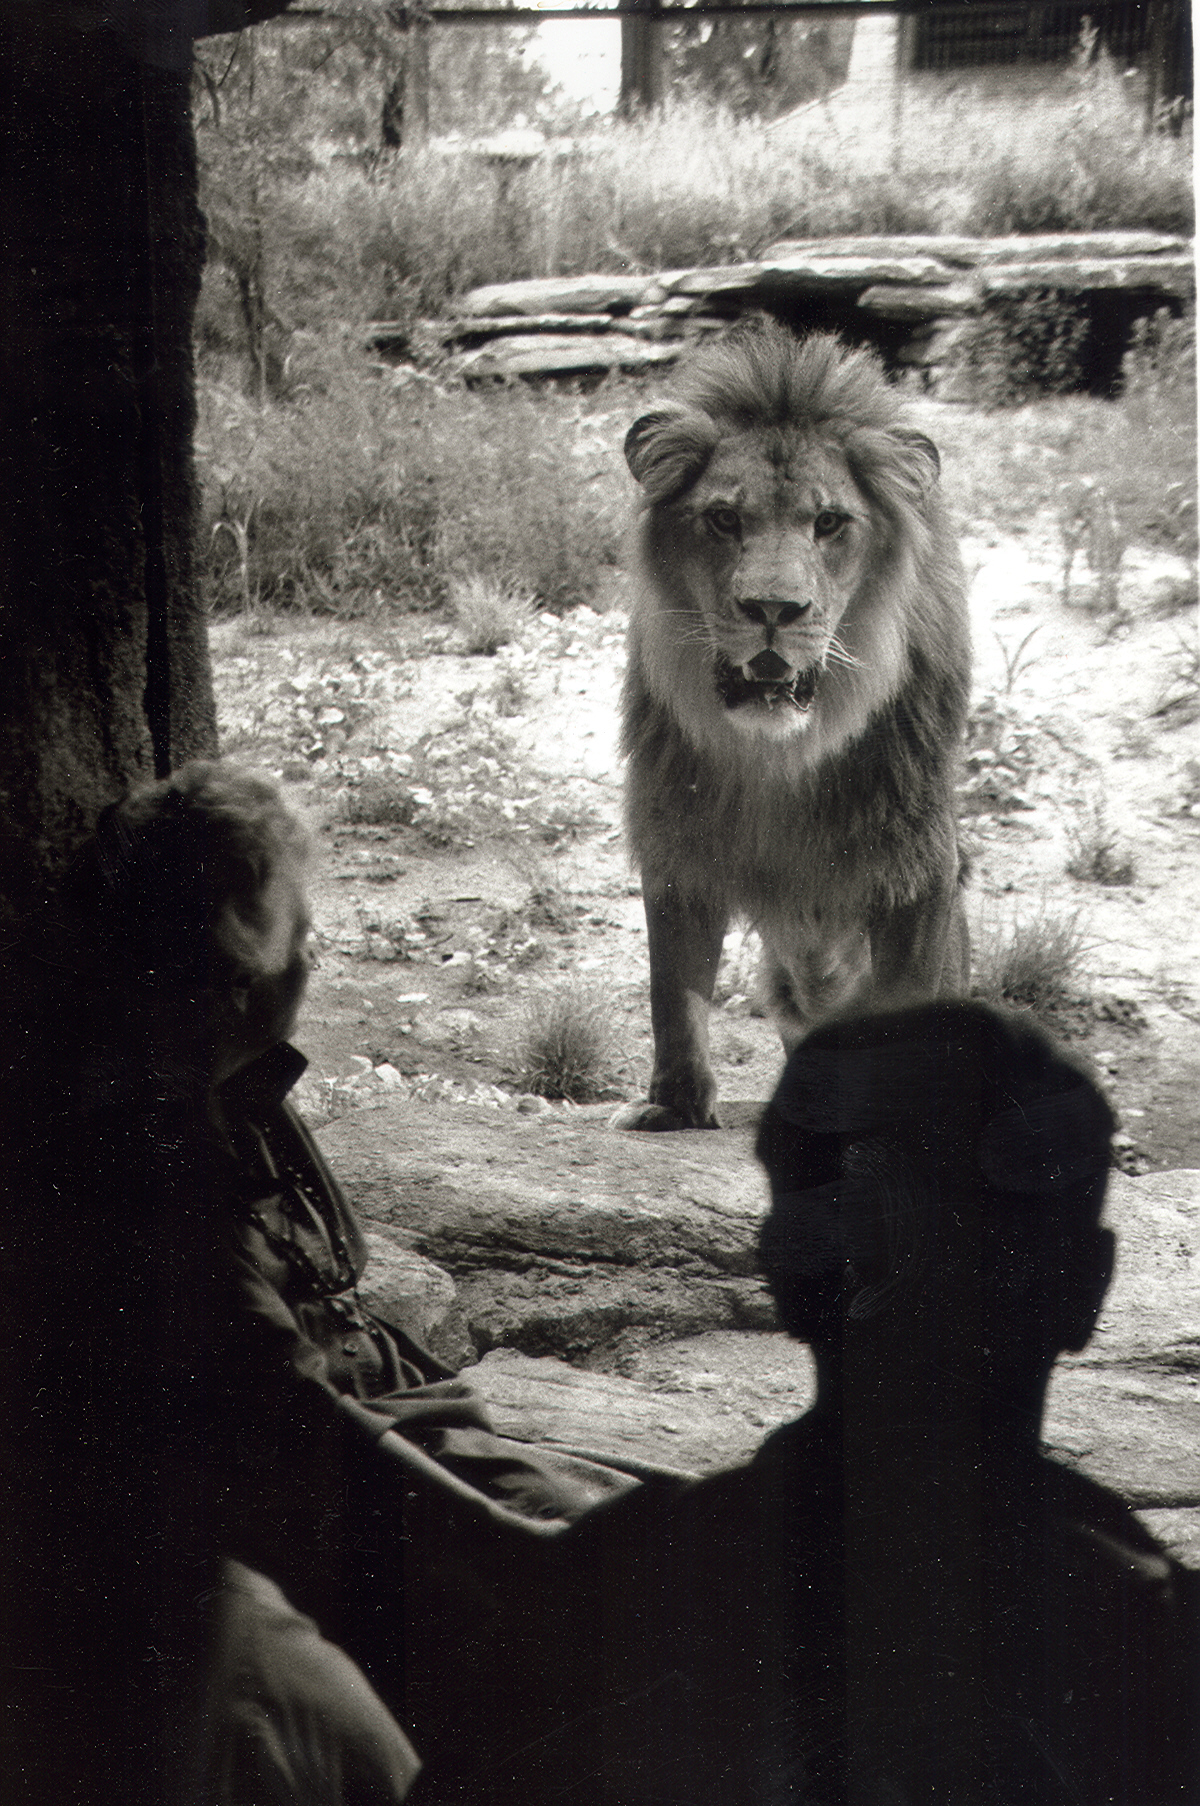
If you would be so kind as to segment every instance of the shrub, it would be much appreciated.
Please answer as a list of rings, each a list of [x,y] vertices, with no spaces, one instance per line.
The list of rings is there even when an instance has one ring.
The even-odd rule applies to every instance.
[[[1142,397],[1157,403],[1167,390],[1194,388],[1196,377],[1195,307],[1176,313],[1164,306],[1135,322],[1131,330],[1128,348],[1122,363],[1122,386],[1125,397]]]
[[[517,1081],[527,1090],[551,1099],[567,1099],[579,1103],[597,1098],[604,1088],[603,1076],[610,1040],[603,1003],[572,981],[560,987],[535,994],[528,1003],[518,1056]]]
[[[418,379],[400,389],[340,338],[310,349],[310,378],[287,400],[256,405],[233,384],[209,377],[201,383],[197,455],[202,494],[202,581],[213,611],[299,607],[349,616],[381,608],[428,609],[446,601],[455,583],[485,582],[559,610],[596,598],[616,564],[624,499],[613,462],[586,484],[575,453],[584,427],[578,398],[506,390],[484,396]]]
[[[1026,1009],[1053,1026],[1061,1025],[1062,1008],[1074,1002],[1086,943],[1078,912],[1067,915],[1056,914],[1043,906],[1035,915],[1023,921],[1015,920],[1008,929],[992,926],[981,933],[975,953],[975,972],[972,994],[988,1002]]]
[[[1096,802],[1070,830],[1068,836],[1070,854],[1066,866],[1066,873],[1080,882],[1093,883],[1106,887],[1117,887],[1133,884],[1136,874],[1136,863],[1132,854],[1108,824],[1103,804]]]
[[[352,826],[407,826],[412,824],[417,808],[410,786],[396,777],[368,776],[346,792],[342,808],[343,819]]]
[[[1067,106],[1047,104],[1030,109],[995,138],[973,173],[971,201],[962,222],[962,230],[997,235],[1142,227],[1172,233],[1190,234],[1195,213],[1187,156],[1178,139],[1144,133],[1141,105],[1106,54],[1095,55],[1095,31],[1089,26],[1082,35],[1071,76]]]
[[[1088,320],[1071,298],[1052,290],[1042,289],[992,301],[983,315],[967,324],[955,345],[955,363],[965,378],[972,398],[981,406],[995,408],[1015,406],[1042,395],[1071,393],[1086,387]]]
[[[1083,549],[1093,582],[1084,604],[1092,613],[1118,615],[1121,608],[1121,568],[1132,536],[1124,512],[1106,486],[1089,477],[1070,482],[1063,488],[1058,511],[1063,550],[1063,578],[1062,599],[1067,606],[1073,602],[1072,577],[1077,553]]]
[[[533,606],[529,595],[485,577],[472,576],[451,581],[450,597],[453,614],[468,653],[492,656],[502,647],[518,639],[529,620]]]

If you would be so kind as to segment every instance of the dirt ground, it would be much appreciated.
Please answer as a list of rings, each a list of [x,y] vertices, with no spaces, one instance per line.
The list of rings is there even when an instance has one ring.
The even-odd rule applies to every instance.
[[[650,1064],[647,965],[639,888],[623,847],[617,734],[625,620],[619,579],[604,611],[538,616],[493,657],[467,655],[454,628],[436,617],[382,615],[377,622],[245,617],[215,623],[212,640],[224,753],[275,772],[314,830],[313,900],[319,959],[298,1040],[312,1061],[301,1101],[318,1122],[388,1092],[532,1109],[522,1074],[522,1026],[539,996],[572,984],[594,1003],[609,1041],[599,1094],[614,1101],[643,1095]],[[971,744],[963,776],[964,835],[974,864],[968,905],[980,957],[1016,924],[1067,923],[1080,957],[1057,1021],[1092,1060],[1121,1113],[1121,1162],[1130,1172],[1200,1165],[1200,747],[1187,707],[1166,708],[1196,617],[1169,602],[1190,579],[1180,559],[1128,547],[1121,564],[1119,609],[1099,613],[1088,569],[1077,562],[1064,596],[1062,531],[1049,514],[1012,533],[978,522],[962,540],[971,586],[976,672]],[[721,1097],[736,1102],[769,1097],[780,1066],[779,1042],[754,1002],[755,937],[739,930],[728,937],[712,1025]],[[1100,882],[1067,874],[1080,837],[1110,843]]]

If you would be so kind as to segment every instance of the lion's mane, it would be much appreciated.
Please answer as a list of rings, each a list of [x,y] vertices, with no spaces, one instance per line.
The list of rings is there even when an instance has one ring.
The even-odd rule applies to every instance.
[[[874,359],[822,335],[799,341],[779,327],[758,322],[696,357],[675,392],[683,408],[678,427],[641,471],[634,427],[626,454],[646,493],[623,705],[623,747],[628,757],[627,824],[635,861],[659,885],[756,922],[804,915],[828,922],[858,918],[874,905],[900,906],[923,892],[954,851],[953,781],[968,703],[969,641],[962,568],[935,481],[936,455],[926,439],[904,428],[899,401]],[[714,684],[673,540],[680,530],[677,506],[724,438],[801,433],[839,451],[871,509],[872,536],[865,565],[837,632],[854,662],[830,664],[823,674],[804,733],[774,739],[745,734],[730,722]]]

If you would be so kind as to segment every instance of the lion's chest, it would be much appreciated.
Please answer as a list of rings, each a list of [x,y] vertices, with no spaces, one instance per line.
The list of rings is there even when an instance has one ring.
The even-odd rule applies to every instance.
[[[642,799],[643,808],[632,807],[630,824],[635,853],[651,888],[660,874],[678,892],[720,903],[728,914],[756,921],[779,914],[826,928],[848,928],[863,919],[871,899],[876,862],[858,821],[816,782],[793,785],[741,781],[728,772],[699,777],[682,792]]]

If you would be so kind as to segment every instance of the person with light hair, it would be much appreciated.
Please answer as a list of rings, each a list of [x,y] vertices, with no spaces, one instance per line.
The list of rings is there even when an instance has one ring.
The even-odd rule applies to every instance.
[[[497,1437],[478,1398],[403,1327],[364,1310],[355,1290],[367,1253],[354,1215],[287,1094],[306,1064],[289,1042],[311,964],[305,832],[270,780],[221,762],[196,761],[108,809],[68,879],[55,933],[38,950],[40,1008],[25,1010],[23,1156],[9,1176],[4,1224],[10,1413],[7,1505],[14,1530],[10,1665],[21,1677],[7,1725],[27,1787],[4,1793],[6,1806],[118,1801],[124,1806],[386,1806],[407,1796],[422,1758],[465,1731],[452,1676],[490,1637],[502,1645],[505,1601],[536,1585],[537,1547],[593,1504],[637,1484],[628,1475]]]

